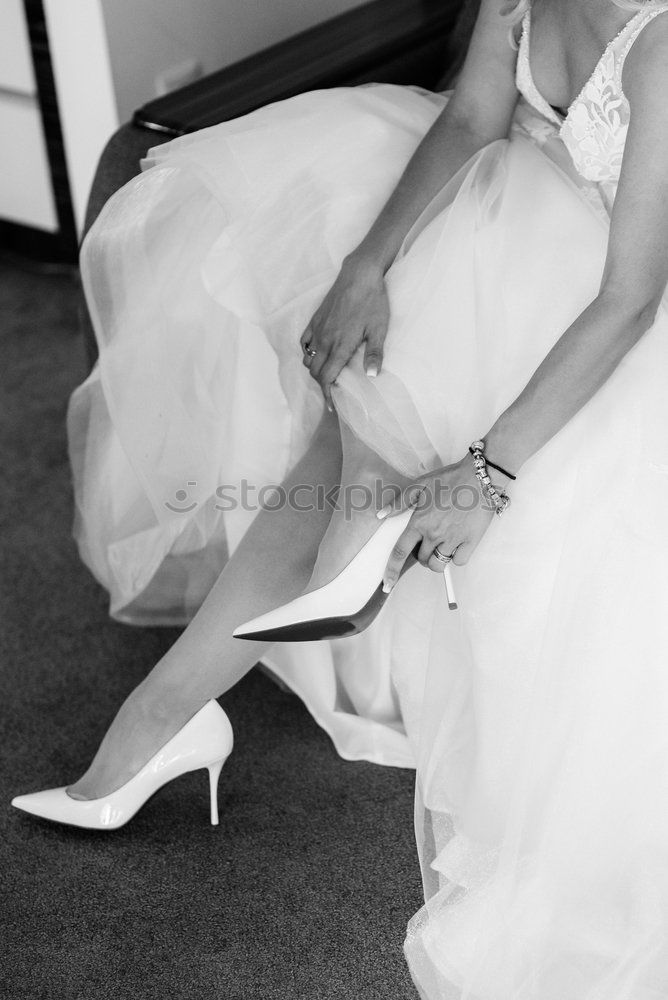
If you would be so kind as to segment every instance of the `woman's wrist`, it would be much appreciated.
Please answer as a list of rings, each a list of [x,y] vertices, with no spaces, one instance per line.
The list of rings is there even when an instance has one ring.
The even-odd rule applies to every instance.
[[[373,254],[356,249],[346,256],[343,261],[341,267],[342,271],[357,275],[367,276],[373,279],[384,277],[384,270],[382,262],[377,258]]]
[[[484,455],[489,474],[495,484],[500,488],[505,490],[508,487],[513,485],[517,478],[512,470],[507,470],[513,474],[509,475],[505,472],[494,467],[494,461],[487,457],[487,448],[485,446]],[[466,453],[461,460],[462,467],[468,470],[474,469],[472,448],[470,446]]]
[[[524,436],[520,428],[512,426],[502,415],[482,438],[485,442],[485,452],[487,459],[518,478],[521,467],[530,456],[524,443]],[[505,486],[513,481],[500,471],[498,475],[503,477],[502,481]]]
[[[513,483],[519,478],[515,468],[508,468],[503,462],[498,462],[492,457],[493,453],[486,437],[481,438],[485,442],[484,455],[485,461],[488,468],[489,475],[497,486],[505,490],[508,487],[512,487]],[[467,464],[472,462],[473,458],[473,453],[470,445],[468,451],[463,460]]]
[[[395,240],[389,241],[381,241],[369,235],[345,259],[344,264],[359,269],[365,270],[371,273],[379,273],[382,277],[386,274],[395,259],[400,245]]]
[[[492,469],[486,453],[486,443],[484,439],[475,439],[468,448],[470,454],[475,474],[482,494],[488,502],[492,504],[493,510],[497,515],[501,515],[512,502],[505,488],[505,484],[497,482],[500,471],[505,478],[513,479],[513,476],[508,476],[501,470]]]

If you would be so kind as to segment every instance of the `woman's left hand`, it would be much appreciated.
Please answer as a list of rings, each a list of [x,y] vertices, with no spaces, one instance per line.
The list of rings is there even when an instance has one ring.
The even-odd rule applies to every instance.
[[[379,516],[393,516],[410,507],[415,508],[412,518],[395,545],[384,574],[384,589],[391,589],[398,579],[402,566],[417,544],[421,542],[418,558],[421,564],[438,573],[442,573],[445,565],[433,555],[436,546],[445,556],[454,553],[452,562],[458,565],[466,564],[495,515],[493,505],[481,493],[479,481],[476,477],[471,455],[467,455],[459,461],[421,477],[406,487],[398,497],[379,512]],[[506,478],[499,475],[500,486]]]

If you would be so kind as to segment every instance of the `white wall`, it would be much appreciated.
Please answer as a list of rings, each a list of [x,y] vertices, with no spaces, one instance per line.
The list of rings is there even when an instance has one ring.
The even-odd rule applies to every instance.
[[[364,0],[101,0],[107,35],[118,113],[121,121],[127,120],[135,108],[156,96],[155,76],[192,58],[200,62],[205,73],[211,72],[320,22],[361,4]]]
[[[0,88],[15,91],[24,94],[35,95],[36,88],[29,44],[28,30],[24,10],[21,0],[1,0],[0,5]]]
[[[115,131],[118,121],[105,29],[98,0],[43,0],[62,131],[75,219],[79,232],[82,228],[87,199],[96,165],[107,138]]]
[[[86,203],[97,161],[107,139],[120,124],[129,119],[134,109],[156,96],[156,76],[192,58],[200,63],[205,73],[219,69],[308,27],[357,6],[366,0],[44,0],[47,25],[76,222],[81,231]]]
[[[0,0],[0,135],[4,141],[0,158],[0,218],[54,232],[58,227],[45,138],[37,95],[27,26],[22,0]]]

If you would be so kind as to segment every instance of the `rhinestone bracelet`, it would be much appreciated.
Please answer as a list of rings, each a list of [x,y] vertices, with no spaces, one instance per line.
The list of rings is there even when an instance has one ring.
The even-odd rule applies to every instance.
[[[498,488],[491,482],[491,478],[488,473],[484,456],[485,440],[477,440],[471,443],[469,450],[473,457],[473,461],[475,469],[475,474],[480,482],[484,494],[493,502],[495,515],[501,515],[507,508],[510,504],[510,497],[503,490]]]

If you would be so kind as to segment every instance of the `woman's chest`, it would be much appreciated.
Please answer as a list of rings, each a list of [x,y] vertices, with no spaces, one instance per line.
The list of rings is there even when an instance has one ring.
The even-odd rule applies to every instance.
[[[550,0],[550,3],[533,3],[527,18],[530,22],[530,51],[529,56],[534,83],[549,105],[564,116],[595,74],[602,57],[629,21],[629,13],[616,7],[610,0],[606,0],[606,17],[593,18],[586,5],[575,4],[570,0]]]
[[[605,45],[586,22],[575,22],[577,28],[589,36],[589,44],[574,43],[568,25],[560,29],[547,19],[553,12],[543,13],[543,22],[535,21],[531,7],[524,16],[519,44],[516,74],[517,87],[528,103],[546,119],[540,134],[557,134],[568,150],[578,172],[588,180],[599,182],[616,182],[619,178],[630,114],[629,104],[622,90],[621,73],[626,52],[647,14],[641,11],[624,23]]]

